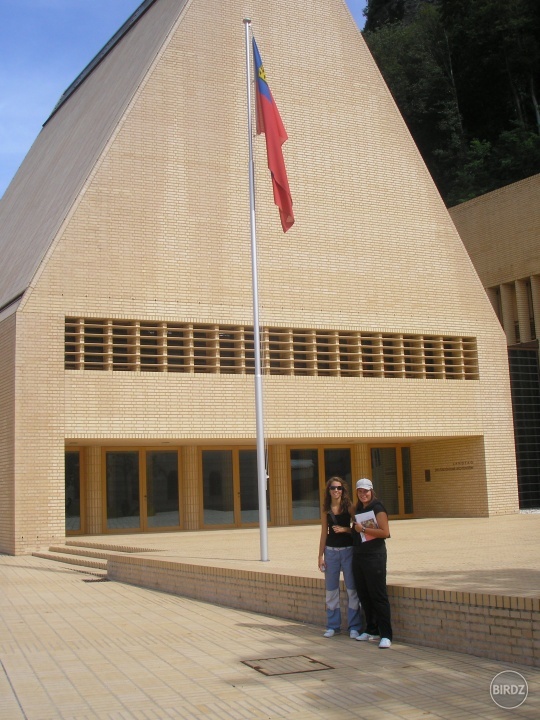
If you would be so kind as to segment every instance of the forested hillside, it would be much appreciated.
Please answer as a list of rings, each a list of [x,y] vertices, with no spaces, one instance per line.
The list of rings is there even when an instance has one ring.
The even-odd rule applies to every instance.
[[[451,206],[540,172],[540,0],[368,0],[364,37],[386,81],[447,206]]]

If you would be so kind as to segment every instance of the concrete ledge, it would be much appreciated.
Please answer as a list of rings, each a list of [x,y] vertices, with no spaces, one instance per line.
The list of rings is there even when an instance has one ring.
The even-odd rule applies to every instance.
[[[420,588],[390,585],[389,592],[393,615],[394,639],[412,644],[460,652],[501,661],[540,667],[540,599]],[[257,612],[295,621],[326,626],[324,578],[310,578],[210,566],[202,566],[154,558],[130,556],[108,558],[107,573],[109,579],[234,608]],[[342,617],[346,618],[346,594],[342,583]]]

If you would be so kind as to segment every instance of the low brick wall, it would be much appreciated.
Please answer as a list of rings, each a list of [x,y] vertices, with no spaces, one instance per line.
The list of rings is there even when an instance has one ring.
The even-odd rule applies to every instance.
[[[506,662],[517,663],[540,667],[540,598],[532,598],[405,587],[391,586],[389,592],[393,615],[393,626],[396,639],[409,643],[470,654]]]
[[[514,597],[396,586],[388,586],[393,618],[394,639],[408,643],[465,653],[511,663],[540,666],[540,598]],[[107,572],[109,579],[234,608],[251,611],[325,627],[324,578],[307,578],[225,568],[201,566],[150,558],[121,556],[108,559]],[[346,594],[342,583],[342,617],[346,618]]]

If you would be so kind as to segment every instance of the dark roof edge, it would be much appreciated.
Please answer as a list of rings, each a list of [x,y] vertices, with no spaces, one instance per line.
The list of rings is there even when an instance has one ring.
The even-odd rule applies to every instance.
[[[1,313],[20,300],[23,296],[25,292],[26,291],[23,291],[10,300],[0,307],[0,313]]]
[[[93,71],[138,21],[140,18],[157,0],[145,0],[141,4],[83,70],[61,96],[51,113],[43,125],[43,128],[59,109]]]

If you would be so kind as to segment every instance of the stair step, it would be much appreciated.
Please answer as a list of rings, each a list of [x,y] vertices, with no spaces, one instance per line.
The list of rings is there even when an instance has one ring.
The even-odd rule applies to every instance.
[[[123,551],[98,549],[96,545],[95,547],[89,546],[77,546],[70,544],[63,545],[54,545],[49,547],[48,551],[58,553],[68,554],[76,556],[85,556],[105,560],[109,557],[126,554],[122,552]]]
[[[36,551],[32,553],[33,556],[66,564],[93,568],[107,571],[107,561],[83,556],[58,552]]]
[[[156,548],[148,547],[139,547],[136,545],[121,545],[112,540],[106,543],[98,542],[94,542],[86,540],[66,540],[64,546],[90,549],[95,550],[103,550],[116,553],[139,553],[156,552]]]
[[[34,556],[67,564],[98,569],[106,571],[108,558],[135,552],[152,552],[154,549],[146,548],[138,548],[113,544],[93,543],[75,540],[69,540],[64,544],[52,545],[46,550],[37,551],[32,553]]]

